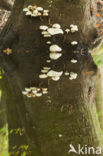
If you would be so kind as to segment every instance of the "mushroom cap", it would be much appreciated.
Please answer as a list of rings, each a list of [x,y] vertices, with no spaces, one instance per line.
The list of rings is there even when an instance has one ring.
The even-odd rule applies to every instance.
[[[27,95],[29,93],[26,91],[22,91],[23,96],[24,95]]]
[[[30,92],[31,90],[31,88],[25,88],[25,91]]]
[[[49,56],[52,60],[56,60],[60,58],[62,55],[61,53],[50,53]]]
[[[43,9],[44,8],[40,7],[35,8],[39,11],[43,11]]]
[[[24,8],[23,10],[24,12],[28,12],[30,10],[28,8]]]
[[[39,78],[44,79],[48,77],[47,74],[41,74],[40,73]]]
[[[31,11],[27,11],[25,15],[31,15],[33,13]]]
[[[77,60],[76,59],[72,59],[71,62],[72,63],[77,63]]]
[[[42,34],[44,35],[48,35],[50,34],[46,31],[42,31],[41,35]]]
[[[52,27],[55,28],[59,28],[60,30],[61,26],[62,25],[55,23],[57,24],[53,24]]]
[[[32,17],[37,17],[37,14],[31,14]]]
[[[78,31],[78,26],[76,25],[71,24],[70,26],[71,28],[71,32],[75,32]]]
[[[43,12],[43,16],[48,16],[49,14],[47,12]]]
[[[49,71],[45,69],[44,69],[40,71],[43,73],[47,73]]]
[[[67,76],[69,75],[69,72],[66,72],[64,73],[66,77]]]
[[[51,35],[49,34],[45,34],[44,37],[51,37]]]
[[[34,6],[30,5],[29,4],[28,9],[30,9]]]
[[[50,70],[52,68],[50,67],[43,67],[44,70]]]
[[[50,44],[51,44],[51,41],[48,41],[45,43]]]
[[[42,91],[43,94],[48,94],[48,91]]]
[[[49,49],[51,52],[58,52],[62,51],[62,48],[55,44],[56,45],[51,45]]]
[[[69,29],[64,30],[68,33],[69,31],[70,33],[70,29]]]
[[[75,79],[77,78],[78,74],[73,72],[70,72],[70,79],[69,77],[70,80]]]
[[[79,43],[76,41],[72,41],[71,44],[73,45],[77,45]]]
[[[63,30],[58,28],[48,28],[48,30],[46,30],[50,33],[49,34],[53,35],[60,34],[64,34]]]
[[[51,70],[47,73],[47,76],[52,77],[57,77],[55,76],[59,77],[58,76],[60,77],[63,73],[63,71],[59,72]]]
[[[44,10],[43,13],[48,13],[50,11],[48,10]]]
[[[46,60],[47,63],[50,63],[52,61],[50,60]]]
[[[54,76],[56,77],[52,77],[52,80],[56,81],[60,80],[60,77],[58,76]]]
[[[37,93],[37,90],[33,90],[32,93],[35,94]]]
[[[33,12],[33,14],[38,14],[38,10],[36,8]]]
[[[47,30],[48,28],[49,27],[45,25],[41,25],[40,28],[40,30]]]
[[[39,12],[36,14],[39,16],[43,15]]]
[[[38,97],[42,96],[42,93],[37,93],[35,94],[37,98]]]

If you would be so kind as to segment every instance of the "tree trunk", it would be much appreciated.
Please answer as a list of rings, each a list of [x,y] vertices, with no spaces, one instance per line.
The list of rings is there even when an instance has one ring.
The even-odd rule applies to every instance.
[[[13,11],[6,25],[1,34],[1,52],[0,64],[6,72],[6,76],[8,87],[5,87],[6,93],[8,125],[10,130],[20,128],[24,130],[21,136],[19,132],[16,136],[13,131],[13,133],[9,135],[9,148],[10,152],[17,151],[22,152],[19,147],[23,144],[29,145],[27,155],[35,156],[68,156],[69,146],[71,143],[77,150],[78,144],[84,146],[93,147],[102,146],[102,135],[97,115],[94,97],[94,90],[97,68],[93,61],[88,49],[93,45],[96,35],[96,0],[76,0],[78,1],[68,0],[63,1],[61,0],[53,0],[52,5],[46,0],[26,0],[16,0]],[[69,28],[70,24],[76,24],[79,28],[78,32],[60,35],[56,35],[50,38],[43,38],[39,29],[40,25],[48,25],[50,26],[55,23],[59,23],[64,30]],[[30,4],[40,6],[51,11],[49,17],[33,18],[25,16],[22,10]],[[37,98],[28,98],[22,95],[22,91],[27,87],[30,87],[33,86],[40,88],[48,88],[48,94]],[[51,61],[50,65],[46,61],[49,57],[49,45],[45,44],[49,39],[54,44],[58,44],[62,49],[62,57],[55,61]],[[45,79],[40,79],[39,76],[43,67],[49,67],[53,70],[58,71],[63,71],[60,81],[54,81],[49,78]],[[77,79],[71,80],[64,74],[67,70],[69,72],[74,72],[78,74]],[[12,55],[7,56],[2,51],[7,48],[12,49]],[[73,58],[79,61],[75,65],[69,61]],[[78,41],[78,45],[72,46],[71,41]],[[91,4],[94,8],[94,10],[91,14]],[[76,154],[74,153],[70,153],[71,156]],[[16,149],[12,148],[16,145]]]

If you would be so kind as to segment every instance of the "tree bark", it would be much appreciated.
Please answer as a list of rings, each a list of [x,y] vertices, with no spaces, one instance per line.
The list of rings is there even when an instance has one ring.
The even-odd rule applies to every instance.
[[[9,0],[0,0],[0,7],[1,7],[7,10],[12,10],[13,6],[13,1]]]
[[[96,103],[98,115],[99,117],[100,125],[103,131],[103,117],[102,112],[103,108],[102,110],[103,106],[103,81],[102,83],[103,77],[103,72],[102,68],[103,68],[102,66],[100,66],[98,72],[98,74],[96,82]]]
[[[94,97],[94,90],[97,68],[89,52],[89,48],[92,47],[96,37],[96,0],[80,0],[74,1],[70,0],[66,1],[58,0],[53,1],[50,8],[48,1],[44,0],[24,0],[16,0],[13,11],[4,29],[1,34],[1,53],[6,48],[11,48],[13,52],[8,56],[1,56],[4,60],[1,64],[6,71],[6,78],[9,85],[6,89],[8,123],[9,127],[9,130],[14,129],[19,127],[24,129],[23,136],[12,134],[9,135],[9,148],[12,153],[14,145],[18,145],[16,150],[20,152],[19,148],[21,144],[29,144],[27,155],[36,156],[68,156],[68,148],[71,143],[76,149],[79,143],[82,146],[88,145],[90,147],[102,146],[102,135],[97,115]],[[49,55],[49,47],[46,43],[48,39],[43,38],[39,29],[40,25],[50,25],[56,23],[60,23],[64,31],[71,24],[76,24],[79,28],[79,32],[54,36],[49,40],[54,44],[58,44],[63,50],[63,56],[56,61],[52,61],[49,66],[46,61]],[[49,79],[42,80],[38,78],[41,71],[44,66],[48,66],[53,70],[62,71],[74,72],[78,74],[77,80],[70,80],[68,76],[63,75],[59,81],[55,82]],[[33,18],[25,16],[22,10],[30,4],[40,6],[50,10],[50,16],[42,18]],[[22,91],[26,87],[30,87],[32,86],[38,87],[40,88],[47,87],[49,92],[47,95],[37,98],[29,99],[22,95]],[[75,40],[79,42],[77,46],[73,46],[69,43]],[[78,60],[78,64],[73,64],[69,61],[73,58]],[[95,8],[92,14],[90,8],[92,4]],[[70,153],[71,156],[76,154]],[[63,136],[60,138],[60,134]]]

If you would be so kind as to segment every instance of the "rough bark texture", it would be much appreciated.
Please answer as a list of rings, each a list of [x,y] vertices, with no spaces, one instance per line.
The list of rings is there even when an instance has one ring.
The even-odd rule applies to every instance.
[[[13,1],[9,0],[0,0],[0,7],[4,8],[8,10],[12,10],[13,6]]]
[[[100,122],[100,125],[103,131],[103,117],[102,113],[103,107],[103,66],[101,66],[100,68],[99,66],[98,74],[96,82],[96,102],[97,110]]]
[[[15,145],[28,144],[29,148],[28,155],[35,156],[67,156],[69,144],[73,144],[76,148],[78,144],[92,146],[96,147],[102,144],[102,137],[95,106],[94,95],[94,88],[97,70],[97,68],[92,59],[91,55],[89,54],[89,50],[96,37],[95,10],[92,15],[90,9],[92,2],[95,7],[96,5],[95,0],[90,1],[88,0],[54,0],[50,8],[49,7],[49,1],[43,0],[29,0],[17,0],[15,3],[14,9],[4,29],[1,34],[1,49],[10,48],[14,51],[10,56],[6,56],[1,53],[1,65],[6,71],[6,78],[9,85],[5,88],[7,105],[7,113],[9,130],[20,127],[24,129],[24,133],[22,136],[10,134],[9,139],[10,151],[13,151],[13,146]],[[76,24],[79,28],[79,32],[67,35],[58,35],[50,39],[53,44],[57,44],[63,48],[63,57],[56,61],[52,61],[49,65],[46,62],[49,55],[49,47],[45,42],[49,40],[43,38],[39,29],[39,25],[47,25],[59,22],[64,30],[69,27],[70,24]],[[49,79],[42,80],[38,78],[41,70],[44,66],[49,66],[54,70],[59,71],[72,71],[78,73],[77,79],[72,81],[64,75],[61,78],[57,83]],[[50,17],[40,18],[33,18],[25,16],[22,10],[25,7],[30,4],[36,4],[50,10]],[[24,88],[29,86],[43,87],[47,87],[49,91],[48,95],[43,96],[39,98],[29,99],[23,96],[21,93]],[[78,64],[71,64],[70,61],[73,57],[78,60]],[[78,46],[73,46],[69,43],[74,40],[78,40]],[[59,134],[62,134],[62,138],[59,138]],[[70,153],[71,156],[76,154]]]

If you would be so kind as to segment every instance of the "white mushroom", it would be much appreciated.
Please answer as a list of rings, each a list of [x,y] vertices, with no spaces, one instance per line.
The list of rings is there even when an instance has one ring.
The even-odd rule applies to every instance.
[[[48,67],[43,67],[44,70],[50,70],[52,68]]]
[[[47,35],[51,35],[46,31],[42,31],[42,33],[40,34]]]
[[[42,12],[47,13],[49,12],[49,10],[45,10]]]
[[[69,31],[70,33],[70,29],[69,29],[64,30],[68,33]]]
[[[58,137],[61,138],[62,136],[62,134],[59,134]]]
[[[48,77],[46,74],[40,74],[39,77],[40,79],[44,79]]]
[[[71,44],[73,45],[77,45],[79,43],[76,41],[72,41]]]
[[[52,26],[53,28],[57,28],[60,29],[61,28],[60,24],[53,24]]]
[[[28,9],[32,9],[32,7],[34,6],[30,5],[29,4]]]
[[[25,88],[25,91],[30,92],[31,90],[31,88]]]
[[[22,91],[23,96],[24,95],[27,95],[29,93],[25,91]]]
[[[60,80],[60,77],[58,76],[54,76],[56,77],[52,77],[52,80],[56,81]]]
[[[49,27],[45,25],[41,25],[40,28],[40,30],[47,30],[48,28]]]
[[[48,91],[43,91],[42,93],[44,94],[48,94]]]
[[[49,34],[45,34],[44,37],[51,37],[51,35]]]
[[[52,61],[50,60],[46,60],[47,63],[50,63]]]
[[[71,62],[72,63],[77,63],[77,60],[76,59],[72,59]]]
[[[35,8],[39,11],[43,11],[43,9],[44,8],[40,7]]]
[[[30,87],[31,90],[36,90],[36,87]]]
[[[45,43],[50,44],[51,44],[51,41],[48,41]]]
[[[64,34],[63,30],[58,28],[48,28],[48,33],[52,35],[60,34]]]
[[[37,14],[31,14],[32,17],[37,17]]]
[[[77,78],[78,74],[73,72],[70,73],[70,78],[68,79],[72,80]]]
[[[40,91],[40,88],[36,88],[37,91]]]
[[[42,73],[47,73],[49,71],[47,70],[41,70]]]
[[[39,11],[37,14],[37,16],[41,16],[42,15]]]
[[[27,11],[25,15],[29,16],[30,15],[33,13],[30,11],[28,11],[28,13]]]
[[[35,9],[33,12],[33,14],[38,14],[38,10]]]
[[[47,73],[47,76],[52,77],[57,77],[55,76],[60,77],[63,73],[63,71],[59,72],[51,70]]]
[[[66,72],[64,73],[66,77],[67,76],[69,75],[69,72]]]
[[[33,90],[32,93],[35,94],[37,93],[37,90]]]
[[[52,60],[56,60],[60,58],[62,55],[61,53],[50,53],[49,56]]]
[[[61,47],[60,47],[57,45],[51,45],[49,49],[51,52],[58,52],[62,51]]]
[[[71,31],[72,33],[78,31],[78,26],[76,25],[71,24],[70,27],[71,27]]]
[[[42,93],[36,93],[36,95],[35,93],[36,97],[41,97],[42,95]]]
[[[49,15],[46,11],[45,13],[44,11],[43,16],[48,16]]]
[[[24,12],[28,12],[30,10],[28,8],[24,8],[23,10]]]

